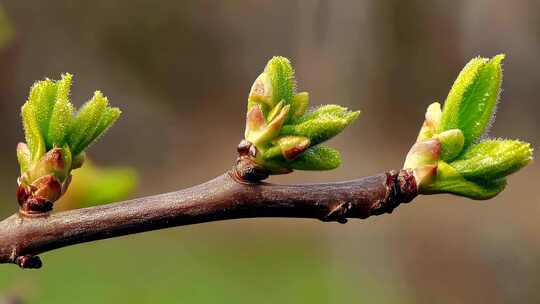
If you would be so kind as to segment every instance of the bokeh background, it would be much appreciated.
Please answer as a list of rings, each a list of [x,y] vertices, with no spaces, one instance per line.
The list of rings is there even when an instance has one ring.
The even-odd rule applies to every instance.
[[[14,34],[0,51],[0,213],[5,216],[16,211],[15,178],[19,175],[15,155],[15,144],[24,138],[18,113],[33,81],[47,77],[58,79],[62,72],[75,73],[72,101],[79,106],[99,88],[125,112],[114,128],[89,151],[95,164],[102,166],[126,166],[138,172],[140,181],[132,197],[170,191],[203,182],[229,169],[235,157],[235,148],[242,136],[246,97],[252,82],[272,55],[282,55],[293,59],[300,90],[310,91],[313,105],[332,102],[364,111],[358,122],[330,143],[344,154],[344,166],[332,172],[290,174],[270,179],[282,183],[345,180],[399,168],[420,127],[427,104],[443,100],[461,67],[473,56],[506,53],[504,91],[491,136],[525,139],[537,147],[540,142],[540,103],[538,99],[540,80],[540,2],[535,0],[497,1],[402,1],[398,0],[324,1],[195,1],[107,0],[79,1],[3,0],[2,4]],[[539,303],[540,278],[540,165],[534,163],[509,179],[509,188],[493,200],[481,202],[443,195],[421,197],[388,215],[352,221],[345,225],[305,220],[279,219],[237,220],[184,227],[79,245],[43,254],[44,269],[26,272],[9,265],[0,266],[0,293],[6,303],[15,299],[27,303],[460,303]]]

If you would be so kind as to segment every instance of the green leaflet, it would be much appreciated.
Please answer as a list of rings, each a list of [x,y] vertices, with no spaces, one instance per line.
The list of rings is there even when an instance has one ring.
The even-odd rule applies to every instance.
[[[72,122],[73,106],[70,102],[69,97],[73,76],[70,74],[63,74],[61,80],[57,82],[57,87],[56,102],[54,105],[48,125],[47,135],[46,137],[47,147],[50,148],[54,146],[63,146],[66,142],[66,130],[68,130]]]
[[[92,141],[94,138],[100,119],[108,105],[108,100],[100,91],[96,91],[92,99],[83,105],[83,106],[78,112],[72,124],[68,133],[68,143],[72,150],[73,155],[76,155],[84,150],[86,144]]]
[[[425,194],[450,193],[474,199],[481,200],[492,198],[502,191],[503,191],[506,185],[506,179],[504,178],[488,181],[470,181],[465,178],[451,166],[443,161],[439,161],[436,177],[434,181],[426,185],[422,185],[421,192]]]
[[[435,138],[439,139],[441,146],[441,152],[440,159],[446,161],[451,161],[459,155],[463,149],[464,143],[464,136],[460,129],[452,129],[450,130],[444,131],[439,134],[435,135]]]
[[[56,97],[57,89],[56,83],[50,79],[46,79],[35,84],[32,89],[27,103],[31,105],[34,110],[34,114],[38,124],[40,132],[44,137],[47,132]],[[47,143],[45,137],[45,145]]]
[[[269,77],[272,84],[273,92],[271,99],[271,105],[273,106],[284,99],[285,104],[291,104],[295,91],[295,86],[294,71],[290,62],[287,58],[279,56],[275,56],[268,62],[266,66],[264,71]]]
[[[92,136],[88,137],[82,144],[83,150],[94,142],[106,132],[119,117],[122,111],[118,108],[106,108],[101,116],[98,124]]]
[[[284,125],[281,134],[284,135],[292,135],[308,137],[313,145],[323,142],[333,137],[341,132],[344,128],[350,124],[359,116],[360,112],[358,111],[352,112],[347,110],[346,108],[334,105],[329,105],[318,108],[314,111],[307,114],[299,119],[295,125]]]
[[[478,179],[488,181],[504,177],[517,171],[527,165],[532,159],[532,149],[530,144],[517,140],[486,140],[472,147],[467,151],[457,160],[450,164],[463,176],[468,179]]]
[[[307,150],[290,163],[290,168],[298,170],[331,170],[336,168],[340,166],[341,162],[341,157],[340,153],[336,150],[326,146],[322,145],[317,145],[319,146],[312,147]]]
[[[21,109],[21,111],[26,142],[28,146],[30,153],[32,162],[37,161],[45,152],[45,143],[41,133],[37,119],[37,115],[32,104],[26,103]]]
[[[445,102],[440,125],[439,132],[457,128],[463,132],[465,139],[464,149],[465,149],[480,138],[488,126],[493,116],[499,93],[502,77],[502,70],[501,63],[505,56],[501,54],[489,59],[478,57],[470,61],[460,73],[451,89]]]

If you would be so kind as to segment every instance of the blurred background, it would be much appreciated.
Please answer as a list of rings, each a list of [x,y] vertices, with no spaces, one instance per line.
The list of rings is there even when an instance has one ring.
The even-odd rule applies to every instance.
[[[33,81],[47,77],[58,79],[63,71],[76,74],[71,101],[80,106],[98,88],[125,112],[114,128],[89,151],[95,167],[121,166],[123,186],[98,185],[103,178],[91,179],[92,193],[72,196],[72,208],[103,198],[89,196],[113,188],[111,196],[140,196],[175,190],[206,181],[232,167],[236,146],[243,134],[245,105],[250,85],[273,54],[292,58],[300,90],[310,91],[312,104],[336,103],[364,111],[359,121],[330,143],[343,152],[344,166],[331,172],[293,174],[271,178],[272,182],[295,183],[345,180],[399,168],[420,127],[426,106],[435,100],[443,101],[458,72],[471,57],[506,53],[504,91],[491,136],[524,139],[537,148],[540,141],[540,104],[537,91],[540,83],[540,2],[533,0],[499,1],[380,1],[192,1],[110,0],[76,1],[3,0],[0,21],[0,135],[0,212],[3,217],[16,211],[15,182],[18,172],[14,146],[24,138],[18,112]],[[79,245],[43,254],[44,269],[24,272],[12,265],[0,265],[0,298],[7,303],[242,303],[538,303],[540,299],[540,203],[540,165],[534,163],[509,179],[509,187],[494,200],[479,202],[445,195],[425,196],[398,208],[393,214],[352,221],[345,225],[307,220],[277,219],[238,220],[183,227]]]

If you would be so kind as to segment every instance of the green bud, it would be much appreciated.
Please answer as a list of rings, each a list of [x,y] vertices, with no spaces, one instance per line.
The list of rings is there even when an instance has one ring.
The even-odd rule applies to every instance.
[[[100,92],[96,92],[94,96],[78,113],[76,118],[72,117],[74,108],[70,101],[69,96],[73,78],[72,74],[63,74],[61,80],[55,81],[47,79],[37,82],[32,86],[28,99],[21,109],[23,124],[25,132],[26,144],[20,143],[17,147],[17,156],[21,170],[21,175],[19,179],[19,188],[21,208],[28,208],[27,200],[31,198],[54,202],[66,190],[70,180],[72,170],[81,166],[85,158],[84,149],[94,141],[109,128],[120,115],[120,109],[108,107],[108,101]],[[75,156],[75,162],[71,158]]]
[[[343,107],[332,105],[321,107],[314,111],[307,114],[299,119],[298,124],[283,126],[282,133],[284,135],[291,135],[307,137],[310,139],[312,145],[316,145],[329,139],[340,133],[343,129],[357,119],[360,113],[359,111],[349,111]]]
[[[450,164],[462,175],[468,179],[494,180],[504,177],[517,171],[527,165],[532,159],[532,149],[529,143],[516,140],[486,140],[472,147],[468,150],[457,160]]]
[[[462,131],[465,138],[464,149],[468,148],[471,144],[478,140],[485,131],[493,117],[499,93],[502,77],[502,70],[501,63],[505,56],[501,54],[496,56],[489,60],[485,58],[478,57],[470,61],[461,72],[453,85],[445,102],[440,124],[439,131],[440,132],[452,129],[458,129]]]
[[[247,154],[242,152],[242,157],[250,157],[249,161],[253,162],[271,174],[279,174],[290,173],[292,169],[305,170],[328,170],[339,166],[341,159],[338,152],[332,149],[316,145],[335,136],[356,119],[360,112],[352,112],[343,107],[335,105],[327,105],[310,112],[306,113],[309,102],[309,95],[306,91],[296,94],[294,72],[289,60],[283,57],[273,57],[266,66],[264,71],[256,80],[251,89],[248,100],[248,110],[246,118],[245,140],[254,145],[256,153]]]
[[[453,130],[448,130],[441,133],[434,137],[438,138],[441,144],[441,159],[448,162],[452,160],[460,154],[463,149],[464,143],[464,137],[462,132],[458,129],[451,129]]]
[[[310,148],[303,153],[298,156],[295,160],[290,163],[290,168],[297,170],[331,170],[336,168],[340,166],[341,162],[341,157],[340,153],[336,150],[323,145],[319,145],[314,147]]]

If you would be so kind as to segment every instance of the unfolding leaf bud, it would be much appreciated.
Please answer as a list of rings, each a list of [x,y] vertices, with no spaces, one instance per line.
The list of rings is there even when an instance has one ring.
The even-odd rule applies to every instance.
[[[460,129],[451,129],[436,135],[436,138],[440,139],[441,147],[441,159],[448,162],[454,159],[460,154],[463,149],[464,143],[464,136]]]
[[[408,153],[403,168],[405,169],[409,169],[413,170],[417,185],[420,187],[431,182],[436,173],[437,164],[441,153],[441,142],[437,139],[431,139],[429,140],[421,141],[414,144]]]

